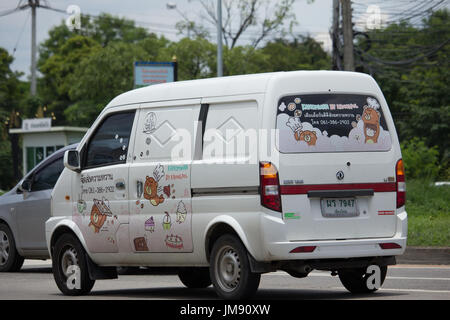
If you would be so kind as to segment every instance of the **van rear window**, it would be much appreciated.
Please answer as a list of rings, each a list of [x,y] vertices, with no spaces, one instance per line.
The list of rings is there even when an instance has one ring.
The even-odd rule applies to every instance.
[[[312,94],[308,95],[296,95],[282,97],[278,103],[276,126],[279,131],[279,138],[278,147],[280,152],[287,153],[310,152],[347,152],[370,151],[387,151],[391,149],[392,142],[381,107],[378,100],[372,96],[352,94]]]

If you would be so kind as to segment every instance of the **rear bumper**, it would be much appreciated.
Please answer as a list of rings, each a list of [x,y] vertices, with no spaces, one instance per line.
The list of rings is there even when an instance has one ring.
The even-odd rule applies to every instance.
[[[265,247],[267,251],[265,255],[264,261],[306,260],[313,259],[343,259],[365,257],[397,256],[403,254],[406,248],[407,238],[407,215],[406,211],[402,211],[397,214],[397,220],[396,231],[393,237],[383,238],[352,239],[344,240],[297,241],[288,241],[284,235],[284,223],[282,219],[267,215],[262,220],[262,225],[264,232],[264,237]],[[299,247],[310,247],[315,246],[314,251],[310,252],[291,253],[291,251]],[[384,243],[394,243],[402,247],[397,249],[382,249],[380,245]]]

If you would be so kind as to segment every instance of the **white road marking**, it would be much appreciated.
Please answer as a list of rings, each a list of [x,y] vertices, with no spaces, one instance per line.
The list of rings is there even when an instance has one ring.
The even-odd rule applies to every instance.
[[[442,278],[422,277],[407,277],[391,276],[387,276],[386,279],[407,280],[433,280],[446,281],[450,281],[450,278]],[[331,274],[323,273],[313,272],[308,275],[308,276],[319,277],[332,277]],[[288,276],[289,276],[287,273],[280,271],[281,272],[269,273],[269,275]]]
[[[384,288],[380,288],[377,292],[384,291],[405,292],[409,292],[428,293],[450,293],[450,291],[446,290],[435,290],[417,289],[410,289]],[[332,287],[332,289],[336,289],[343,290],[347,291],[348,290],[343,287]]]

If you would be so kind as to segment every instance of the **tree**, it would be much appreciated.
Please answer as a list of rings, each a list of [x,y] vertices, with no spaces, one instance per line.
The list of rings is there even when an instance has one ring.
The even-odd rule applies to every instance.
[[[201,38],[193,39],[185,38],[177,42],[171,43],[167,48],[163,48],[158,56],[158,61],[171,61],[173,57],[176,57],[178,64],[178,80],[190,80],[211,77],[215,74],[216,58],[215,54],[216,50],[216,46],[212,44],[205,39]]]
[[[19,170],[20,164],[20,157],[21,153],[19,147],[19,137],[14,134],[10,134],[9,129],[20,127],[20,118],[21,114],[20,103],[25,88],[21,84],[19,78],[22,74],[12,71],[10,67],[13,59],[5,49],[0,48],[0,116],[1,122],[0,161],[0,189],[7,189],[13,186],[15,182],[19,179],[21,175]]]
[[[369,50],[367,40],[361,40],[356,44],[359,50],[359,59],[365,71],[372,73],[379,83],[384,92],[394,117],[399,135],[400,141],[408,141],[416,137],[423,138],[428,147],[437,146],[439,150],[442,164],[443,172],[449,167],[449,142],[448,133],[450,129],[450,98],[448,94],[448,80],[450,76],[450,30],[449,9],[444,9],[433,13],[423,21],[423,26],[416,26],[406,23],[393,24],[384,29],[369,32],[368,37],[370,44]]]
[[[40,80],[39,87],[39,92],[44,101],[47,106],[48,111],[53,113],[56,120],[55,123],[60,123],[64,122],[64,118],[63,111],[72,100],[70,99],[69,92],[73,85],[75,71],[80,68],[82,60],[86,58],[95,52],[100,50],[101,46],[94,40],[90,37],[78,35],[75,35],[67,39],[60,47],[55,49],[53,54],[40,64],[40,70],[43,76]]]
[[[64,22],[49,31],[49,38],[40,45],[40,55],[38,63],[38,67],[42,76],[38,81],[39,102],[47,107],[48,113],[53,113],[55,117],[54,124],[63,123],[67,120],[74,120],[74,124],[89,124],[91,120],[95,119],[89,109],[87,115],[77,114],[79,110],[75,106],[80,105],[79,96],[73,94],[68,93],[81,79],[74,78],[83,72],[78,70],[84,66],[82,62],[92,55],[117,42],[137,45],[138,42],[145,42],[146,49],[155,51],[154,45],[159,41],[156,36],[150,34],[143,28],[135,26],[133,21],[112,16],[108,14],[102,14],[96,17],[81,15],[81,29],[72,31],[68,29]],[[65,115],[74,115],[70,119],[66,119]],[[104,102],[106,98],[94,102],[97,103]],[[72,100],[71,96],[78,96],[76,100]],[[168,40],[161,39],[161,44]],[[131,63],[127,66],[131,69]],[[70,105],[70,111],[66,110]]]
[[[99,113],[111,99],[120,94],[133,88],[133,62],[136,61],[149,59],[149,54],[141,47],[133,44],[121,42],[112,42],[101,50],[97,50],[87,57],[83,59],[78,67],[70,78],[71,82],[71,86],[69,92],[70,101],[74,102],[64,111],[65,118],[72,124],[89,126]]]
[[[310,37],[301,37],[301,38],[290,41],[283,39],[277,39],[266,44],[262,49],[263,53],[269,56],[270,64],[269,71],[281,71],[304,70],[330,69],[330,57],[323,49],[319,43]]]
[[[222,32],[225,45],[230,49],[234,48],[245,33],[249,31],[251,27],[255,27],[259,29],[251,38],[251,46],[256,47],[265,39],[273,34],[284,34],[286,24],[290,31],[295,23],[295,15],[292,11],[292,6],[295,0],[283,0],[277,1],[273,4],[267,0],[224,0],[223,3],[224,10],[222,26]],[[198,0],[204,11],[197,20],[204,21],[215,28],[217,24],[216,5],[216,1]],[[197,24],[183,15],[183,21],[177,24],[177,28],[183,33],[192,32],[197,35],[206,36],[208,28],[201,24]],[[262,20],[259,16],[263,15]]]

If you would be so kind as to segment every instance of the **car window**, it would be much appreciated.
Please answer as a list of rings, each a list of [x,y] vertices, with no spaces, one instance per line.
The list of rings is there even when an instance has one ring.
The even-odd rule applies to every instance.
[[[284,153],[335,152],[384,151],[390,151],[392,143],[391,136],[380,104],[376,97],[357,94],[298,94],[300,95],[282,97],[278,102],[277,111],[277,129],[279,129],[279,150]]]
[[[53,188],[57,181],[64,168],[63,160],[62,156],[44,167],[35,173],[33,181],[31,191],[37,191],[51,189]]]
[[[84,167],[86,168],[112,164],[122,163],[126,162],[129,140],[134,119],[135,111],[130,112],[118,113],[107,117],[96,131],[90,141],[86,151],[87,153]]]

